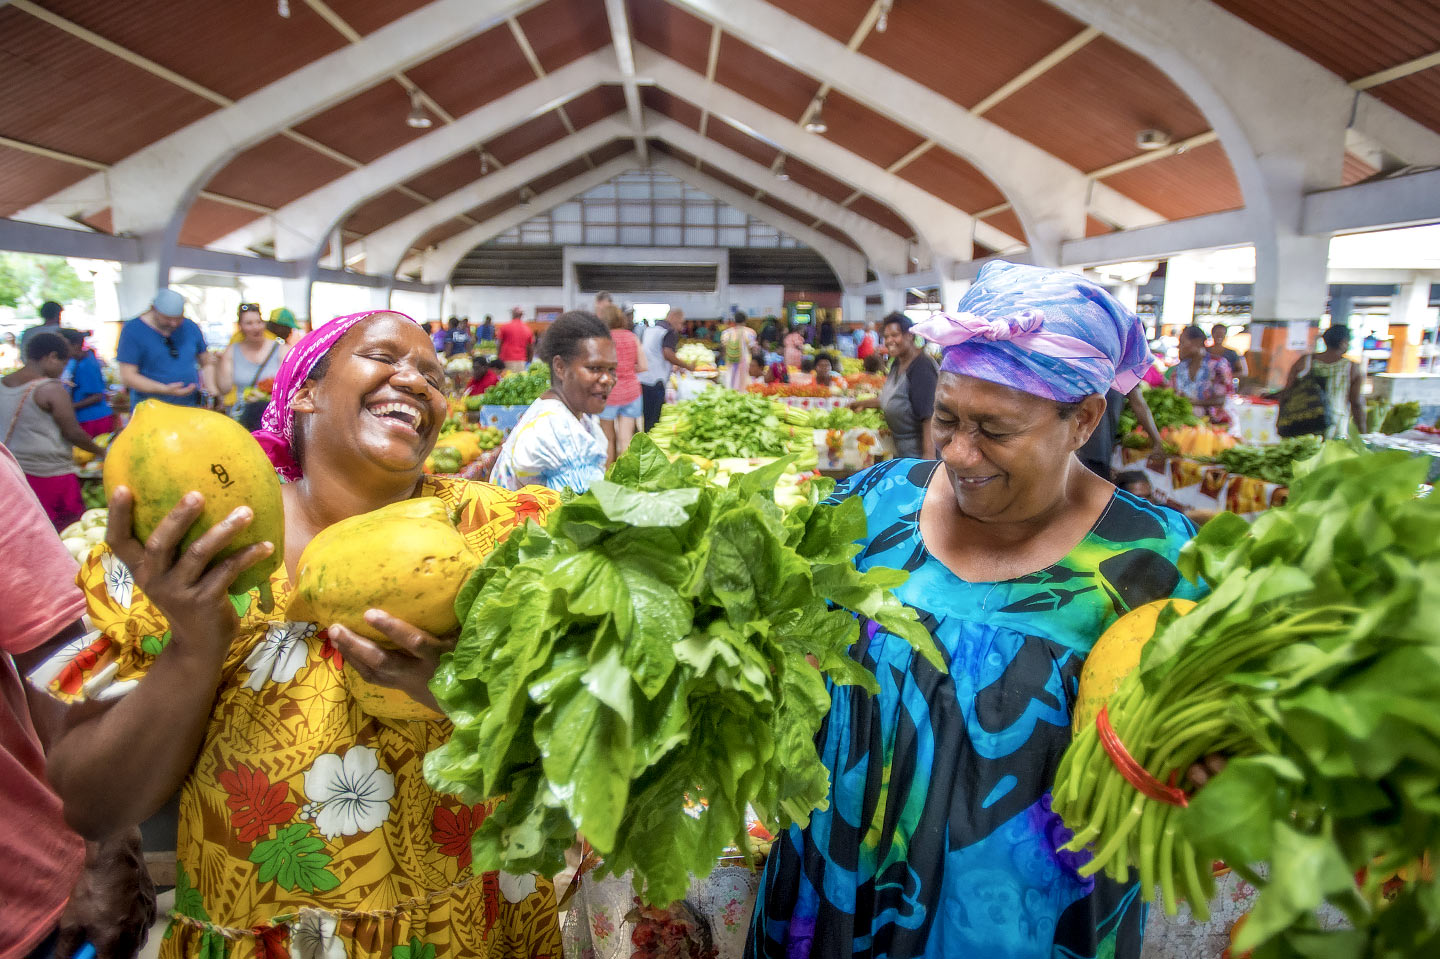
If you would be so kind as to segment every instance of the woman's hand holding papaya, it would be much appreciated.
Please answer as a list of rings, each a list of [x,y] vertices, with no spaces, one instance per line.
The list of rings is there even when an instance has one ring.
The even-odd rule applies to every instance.
[[[421,704],[437,712],[441,711],[428,686],[442,654],[455,648],[455,637],[440,639],[381,610],[372,609],[365,612],[365,621],[389,640],[396,648],[387,649],[339,624],[331,625],[328,630],[331,640],[340,650],[346,661],[367,681],[403,691]]]
[[[198,492],[187,493],[162,521],[144,544],[135,538],[132,524],[133,492],[120,486],[111,498],[106,544],[128,567],[136,584],[165,615],[181,648],[222,653],[228,649],[238,630],[238,617],[226,593],[240,573],[270,554],[274,547],[270,542],[256,544],[216,563],[215,558],[253,518],[253,511],[247,507],[237,508],[181,552],[178,548],[187,530],[200,515],[205,498]]]

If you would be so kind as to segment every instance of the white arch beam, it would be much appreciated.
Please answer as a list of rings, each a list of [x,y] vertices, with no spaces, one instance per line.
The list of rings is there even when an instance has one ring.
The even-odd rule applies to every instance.
[[[708,85],[704,77],[642,45],[637,48],[637,63],[641,76],[693,103],[706,103],[712,115],[727,120],[830,175],[885,202],[908,221],[935,254],[957,260],[969,260],[972,255],[972,241],[978,226],[972,216],[829,140],[801,131],[791,119],[778,115],[723,87]]]
[[[434,129],[357,170],[350,171],[277,210],[274,214],[224,237],[216,246],[245,248],[273,234],[278,259],[305,259],[318,255],[330,233],[351,210],[394,185],[403,182],[493,136],[498,131],[508,130],[549,110],[581,91],[614,78],[613,63],[603,50],[576,61],[542,79],[538,79],[447,124]]]
[[[855,51],[804,21],[761,0],[671,0],[700,17],[883,114],[902,118],[909,128],[971,162],[998,187],[1015,209],[1040,262],[1058,263],[1060,241],[1084,234],[1087,201],[1108,219],[1127,227],[1157,222],[1162,218],[1098,183],[1092,191],[1085,173],[989,121],[977,116],[937,92]]]

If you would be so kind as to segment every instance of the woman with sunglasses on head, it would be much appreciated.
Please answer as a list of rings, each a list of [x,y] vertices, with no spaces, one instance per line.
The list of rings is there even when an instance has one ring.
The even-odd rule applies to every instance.
[[[249,430],[259,429],[261,417],[268,402],[268,397],[247,399],[246,392],[256,390],[261,382],[275,379],[287,350],[286,344],[273,335],[270,324],[263,319],[258,303],[241,303],[238,312],[238,339],[232,341],[220,355],[216,382],[222,397],[235,390],[235,399],[227,412]]]
[[[983,267],[954,315],[939,314],[914,329],[944,350],[933,402],[933,435],[940,459],[896,459],[857,474],[835,490],[836,498],[859,496],[868,521],[856,566],[904,569],[910,576],[895,595],[919,612],[948,666],[942,674],[905,642],[866,622],[850,654],[876,677],[878,692],[838,685],[816,745],[831,774],[826,806],[776,841],[763,878],[747,951],[754,959],[836,959],[860,953],[897,959],[958,956],[1002,959],[1139,959],[1145,910],[1136,885],[1077,874],[1089,854],[1061,851],[1070,834],[1049,806],[1056,767],[1068,743],[1080,669],[1097,638],[1126,610],[1167,597],[1199,598],[1204,589],[1183,579],[1174,563],[1195,529],[1183,516],[1122,492],[1081,465],[1075,454],[1104,416],[1106,390],[1129,391],[1151,360],[1141,323],[1104,289],[1079,275],[996,261]]]
[[[89,557],[79,576],[96,630],[53,660],[48,688],[73,705],[69,727],[52,751],[49,772],[73,828],[96,840],[143,821],[177,792],[180,797],[176,904],[160,956],[170,959],[222,956],[368,959],[559,956],[554,891],[544,877],[472,873],[470,837],[493,808],[433,792],[423,779],[423,758],[451,735],[426,685],[454,636],[435,637],[380,610],[364,611],[365,619],[390,641],[386,649],[341,626],[289,620],[296,566],[308,542],[336,522],[407,499],[437,496],[474,552],[483,556],[517,526],[559,504],[550,490],[507,491],[487,484],[422,474],[446,414],[443,366],[424,330],[400,313],[377,311],[338,318],[307,335],[283,361],[258,439],[283,478],[284,562],[269,579],[274,608],[264,609],[257,589],[235,598],[226,594],[238,574],[275,548],[259,543],[217,562],[215,557],[252,518],[250,509],[238,508],[185,550],[179,543],[203,505],[197,492],[187,495],[143,544],[130,533],[136,492],[121,487],[111,496],[107,549]],[[400,691],[378,703],[362,681]]]

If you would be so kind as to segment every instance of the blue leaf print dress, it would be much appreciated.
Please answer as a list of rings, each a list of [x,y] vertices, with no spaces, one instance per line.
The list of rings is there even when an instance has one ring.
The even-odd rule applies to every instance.
[[[831,776],[830,807],[777,840],[763,878],[747,949],[750,959],[805,959],[813,957],[975,957],[979,959],[1136,959],[1146,915],[1136,886],[1075,874],[1087,857],[1057,851],[1071,836],[1051,809],[1049,795],[1060,756],[1069,742],[1071,713],[1084,657],[1104,630],[1129,608],[1166,597],[1198,598],[1205,590],[1181,578],[1174,560],[1195,529],[1183,516],[1118,491],[1091,531],[1062,561],[1036,573],[998,583],[966,583],[930,554],[920,536],[919,514],[936,462],[898,459],[854,476],[834,494],[862,496],[870,528],[856,565],[901,568],[912,574],[896,595],[917,610],[948,662],[949,675],[938,673],[905,643],[868,622],[851,653],[879,679],[878,695],[843,686],[833,688],[833,705],[816,741]]]

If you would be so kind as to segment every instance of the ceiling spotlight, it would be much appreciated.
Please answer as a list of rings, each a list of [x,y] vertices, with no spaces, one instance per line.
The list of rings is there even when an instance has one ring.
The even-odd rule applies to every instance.
[[[413,91],[411,95],[411,108],[406,118],[406,123],[409,127],[417,129],[427,129],[433,125],[433,120],[426,111],[421,101],[418,91]]]
[[[489,171],[489,159],[483,148],[480,152],[481,166],[480,172],[481,176],[487,175]]]
[[[777,179],[783,181],[790,181],[790,176],[786,170],[784,157],[782,156],[779,161],[778,165],[774,169],[774,174]]]
[[[1170,145],[1172,136],[1166,131],[1158,129],[1145,129],[1138,132],[1135,140],[1137,148],[1144,151],[1152,151],[1162,149]]]
[[[893,5],[893,0],[881,0],[878,17],[875,26],[875,30],[880,33],[886,32],[888,25],[888,17]]]
[[[527,187],[522,188],[519,194],[519,200],[522,205],[529,205],[535,197],[534,191]]]
[[[280,17],[288,19],[291,14],[289,0],[278,0],[277,5],[277,12]]]
[[[823,134],[828,131],[828,127],[823,118],[824,99],[820,99],[817,103],[804,125],[804,131],[814,134]]]

